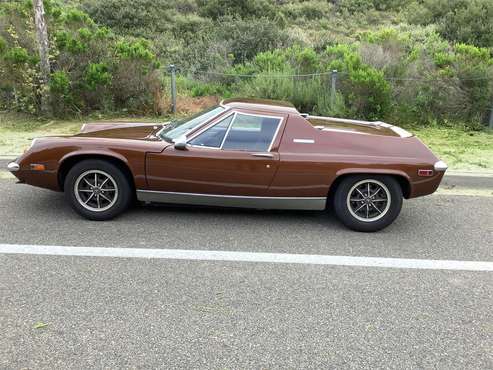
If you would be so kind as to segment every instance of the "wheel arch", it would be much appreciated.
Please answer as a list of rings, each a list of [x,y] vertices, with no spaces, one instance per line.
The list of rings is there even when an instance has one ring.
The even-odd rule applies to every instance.
[[[123,172],[125,176],[128,180],[131,187],[135,190],[135,184],[134,177],[130,168],[125,158],[121,156],[116,154],[87,153],[75,153],[64,157],[59,163],[57,176],[59,188],[63,191],[64,189],[64,184],[66,176],[72,167],[76,164],[84,160],[96,159],[97,160],[103,160],[111,163],[119,168]]]
[[[358,175],[384,175],[393,177],[399,184],[401,188],[404,199],[409,199],[411,192],[411,184],[409,176],[405,172],[394,170],[387,170],[363,169],[349,169],[347,170],[339,171],[336,173],[336,177],[329,187],[328,199],[332,200],[339,184],[346,178],[351,176]]]

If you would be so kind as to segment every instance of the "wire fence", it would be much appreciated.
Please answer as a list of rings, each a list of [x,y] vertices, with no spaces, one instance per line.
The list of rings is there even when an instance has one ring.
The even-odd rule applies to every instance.
[[[320,72],[301,74],[267,74],[263,73],[257,74],[241,74],[225,73],[209,71],[200,72],[200,74],[205,75],[228,77],[241,78],[254,78],[258,77],[271,78],[294,78],[311,77],[332,75],[337,74],[335,75],[341,76],[348,75],[348,73],[335,70],[329,70],[331,71]],[[467,78],[445,77],[436,78],[422,77],[392,77],[384,76],[383,79],[390,81],[433,81],[456,80],[464,82],[467,81],[487,81],[491,79],[488,77]],[[193,75],[196,73],[189,72],[189,74]]]
[[[356,86],[349,73],[335,70],[307,73],[292,74],[266,73],[239,74],[208,71],[197,73],[178,70],[175,65],[169,65],[168,70],[170,78],[171,112],[177,112],[177,76],[189,81],[185,88],[191,89],[192,95],[224,95],[223,87],[229,94],[290,101],[301,110],[326,115],[339,115],[350,104],[352,111],[359,112],[369,119],[384,115],[386,102],[382,97],[385,91],[364,91],[360,86]],[[441,118],[483,117],[481,120],[493,129],[493,97],[484,97],[480,103],[477,99],[483,87],[493,83],[488,77],[459,78],[455,77],[416,77],[384,76],[383,78],[391,86],[390,103],[402,110],[409,109],[421,109],[420,115]]]

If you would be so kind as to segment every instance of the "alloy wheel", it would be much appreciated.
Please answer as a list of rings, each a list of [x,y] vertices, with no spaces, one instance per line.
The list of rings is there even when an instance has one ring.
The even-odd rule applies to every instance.
[[[391,197],[390,192],[386,185],[379,181],[372,179],[365,179],[354,184],[348,193],[346,202],[349,211],[352,216],[357,219],[364,222],[373,222],[380,219],[386,215],[390,208],[391,202]]]
[[[116,202],[118,198],[118,187],[116,182],[112,176],[105,172],[100,170],[88,170],[79,175],[74,185],[74,193],[77,200],[81,206],[88,210],[95,212],[102,212],[112,207]]]

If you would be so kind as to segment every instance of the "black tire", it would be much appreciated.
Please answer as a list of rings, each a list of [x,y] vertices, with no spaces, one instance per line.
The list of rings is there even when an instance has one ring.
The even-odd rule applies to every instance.
[[[66,198],[77,213],[90,220],[100,221],[109,220],[117,216],[126,210],[131,203],[134,193],[129,181],[121,169],[115,165],[107,161],[93,159],[95,160],[84,160],[76,164],[71,168],[66,177],[64,183],[64,189]],[[105,179],[108,179],[101,188],[90,186],[93,182],[92,177],[94,174],[99,180],[99,186],[103,183]],[[76,192],[76,187],[80,190]],[[85,203],[90,196],[89,201]],[[114,187],[115,191],[111,191]]]
[[[352,230],[366,232],[374,232],[383,229],[392,223],[398,216],[402,207],[403,198],[401,186],[396,179],[390,176],[380,175],[355,175],[344,178],[339,184],[334,195],[334,207],[336,215],[343,224]],[[367,194],[375,193],[378,189],[378,193],[368,198]],[[370,191],[364,191],[370,183]]]

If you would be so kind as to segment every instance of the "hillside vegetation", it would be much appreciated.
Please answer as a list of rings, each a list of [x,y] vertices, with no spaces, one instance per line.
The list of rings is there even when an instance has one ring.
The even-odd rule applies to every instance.
[[[209,0],[79,0],[65,1],[45,0],[51,51],[50,58],[52,72],[49,89],[53,115],[65,116],[115,111],[144,114],[164,114],[169,108],[169,75],[166,68],[171,62],[179,68],[178,85],[180,97],[219,96],[247,96],[290,100],[301,110],[312,113],[390,121],[404,125],[426,124],[480,128],[487,122],[493,102],[493,0]],[[0,104],[2,109],[39,114],[40,90],[37,52],[33,27],[32,4],[28,1],[8,1],[0,4]],[[331,70],[337,70],[337,94],[330,96]]]

